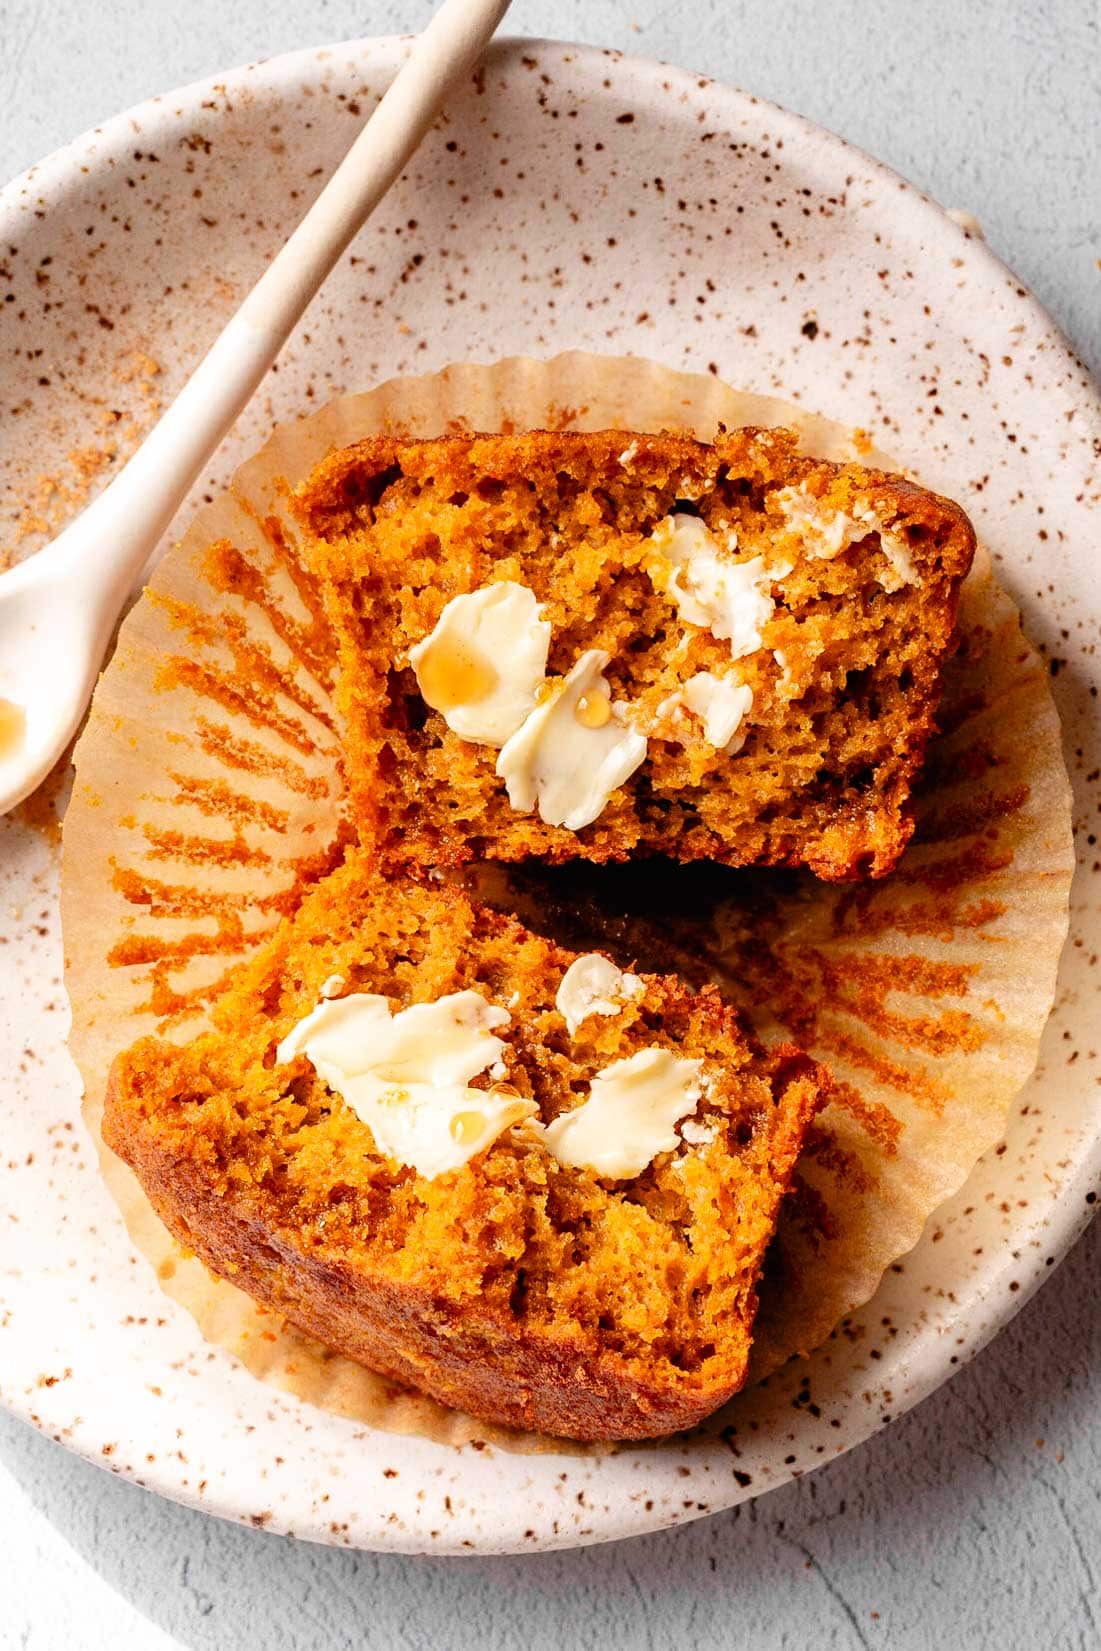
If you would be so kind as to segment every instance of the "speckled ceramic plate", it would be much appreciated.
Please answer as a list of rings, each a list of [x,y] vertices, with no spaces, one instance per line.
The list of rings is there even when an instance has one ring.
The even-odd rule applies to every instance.
[[[196,496],[215,489],[276,421],[342,390],[455,361],[581,348],[642,354],[800,400],[841,421],[864,425],[929,484],[965,500],[1051,663],[1076,787],[1080,864],[1060,993],[1036,1077],[1020,1098],[1004,1147],[984,1162],[843,1336],[748,1399],[736,1449],[713,1436],[602,1456],[520,1456],[374,1432],[278,1396],[200,1340],[192,1320],[166,1300],[128,1242],[79,1121],[77,1077],[66,1055],[54,853],[48,836],[24,819],[1,823],[0,1048],[8,1078],[0,1097],[0,1397],[41,1429],[115,1472],[222,1515],[328,1542],[411,1551],[527,1550],[621,1537],[721,1509],[825,1462],[921,1399],[978,1350],[1035,1288],[1085,1224],[1101,1164],[1101,1019],[1093,964],[1101,948],[1092,828],[1099,800],[1097,529],[1101,416],[1097,392],[1038,306],[982,245],[892,174],[827,134],[747,95],[653,63],[556,43],[503,42],[332,280]],[[170,396],[337,159],[403,52],[400,41],[372,41],[282,58],[144,103],[35,168],[0,195],[0,347],[3,355],[0,546],[27,552],[108,472]]]

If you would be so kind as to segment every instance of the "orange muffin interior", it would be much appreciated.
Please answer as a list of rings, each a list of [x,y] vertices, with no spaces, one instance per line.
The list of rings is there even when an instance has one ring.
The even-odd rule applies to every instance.
[[[360,831],[388,865],[416,870],[481,858],[610,861],[660,853],[684,861],[805,866],[829,880],[884,875],[894,866],[912,831],[907,801],[933,722],[962,577],[971,563],[974,533],[959,507],[897,476],[803,458],[790,431],[743,429],[704,444],[674,435],[536,433],[418,441],[376,437],[329,455],[299,491],[295,502],[339,640],[348,783]],[[441,705],[440,677],[413,663],[453,601],[499,583],[531,592],[550,634],[542,694],[556,695],[581,658],[595,650],[607,660],[596,686],[575,709],[583,742],[586,716],[610,716],[645,744],[645,755],[587,823],[572,827],[516,803],[498,768],[506,753],[457,732]],[[733,738],[706,737],[699,683],[743,707]],[[458,664],[471,694],[503,667],[492,651]]]

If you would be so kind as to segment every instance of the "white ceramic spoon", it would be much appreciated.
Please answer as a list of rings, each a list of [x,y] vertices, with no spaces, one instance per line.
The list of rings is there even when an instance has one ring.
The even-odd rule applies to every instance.
[[[511,0],[444,0],[332,178],[154,429],[108,488],[44,550],[0,576],[0,814],[11,808],[40,784],[78,727],[91,694],[118,615],[182,501],[252,394],[326,276],[415,151],[450,87],[477,62]]]

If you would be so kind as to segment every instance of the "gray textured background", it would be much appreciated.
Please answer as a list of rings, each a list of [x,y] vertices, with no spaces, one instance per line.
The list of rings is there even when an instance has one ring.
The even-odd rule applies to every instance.
[[[886,1434],[816,1475],[740,1510],[678,1531],[581,1553],[480,1561],[432,1561],[332,1552],[222,1525],[113,1480],[6,1418],[0,1418],[0,1648],[162,1651],[175,1647],[260,1651],[408,1647],[413,1651],[618,1647],[889,1648],[1090,1648],[1101,1645],[1101,1227],[1095,1227],[1032,1304],[976,1363]],[[1101,364],[1101,13],[1097,0],[771,0],[515,0],[512,32],[573,37],[667,58],[750,88],[822,122],[891,164],[943,202],[977,213],[993,246],[1035,290],[1096,373]],[[418,26],[432,8],[414,0],[0,0],[0,176],[8,176],[99,119],[148,95],[241,61],[306,44]]]

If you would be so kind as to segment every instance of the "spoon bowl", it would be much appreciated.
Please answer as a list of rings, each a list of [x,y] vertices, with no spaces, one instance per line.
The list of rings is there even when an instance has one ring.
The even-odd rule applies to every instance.
[[[7,738],[0,738],[0,814],[15,806],[43,781],[80,726],[125,595],[97,576],[86,525],[94,506],[43,553],[13,568],[0,579],[0,704],[9,707],[5,720]]]

